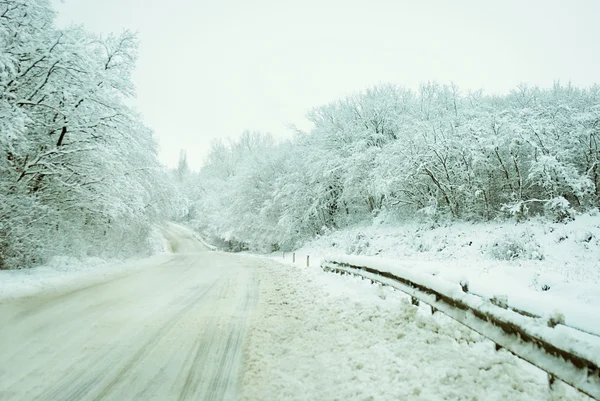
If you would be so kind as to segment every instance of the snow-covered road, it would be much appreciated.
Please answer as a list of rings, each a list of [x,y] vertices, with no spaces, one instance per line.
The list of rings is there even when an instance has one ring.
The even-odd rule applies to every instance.
[[[251,264],[245,259],[231,255],[204,252],[206,248],[185,231],[174,226],[169,229],[169,238],[175,255],[165,262],[141,269],[133,269],[64,293],[46,293],[0,303],[0,400],[63,401],[99,400],[236,400],[241,354],[248,318],[256,302],[258,291]]]
[[[270,259],[210,252],[189,231],[177,226],[169,226],[167,235],[173,255],[148,259],[103,276],[91,274],[88,280],[65,281],[64,289],[44,290],[24,296],[0,298],[0,401],[178,400],[273,401],[322,400],[382,401],[393,400],[572,400],[583,401],[589,399],[560,382],[549,392],[546,374],[505,351],[496,352],[492,343],[439,313],[431,316],[428,307],[415,308],[404,295],[351,277],[341,277],[313,268],[284,265]]]

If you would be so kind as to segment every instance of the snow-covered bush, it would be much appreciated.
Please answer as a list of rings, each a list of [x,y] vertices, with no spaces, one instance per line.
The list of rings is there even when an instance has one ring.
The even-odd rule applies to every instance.
[[[504,234],[487,244],[487,251],[492,258],[500,260],[528,259],[543,260],[544,256],[538,243],[532,233],[525,231],[516,235],[510,234]]]
[[[575,219],[575,212],[572,208],[570,204],[564,197],[560,196],[552,199],[546,202],[544,206],[548,216],[553,217],[556,222],[564,222],[571,221]]]
[[[358,255],[365,254],[370,246],[369,238],[362,232],[358,232],[355,237],[354,241],[352,241],[346,249],[347,254],[353,254]]]

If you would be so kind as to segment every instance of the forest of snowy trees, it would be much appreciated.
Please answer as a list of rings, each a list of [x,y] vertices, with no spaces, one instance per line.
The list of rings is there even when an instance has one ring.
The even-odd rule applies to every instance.
[[[158,222],[183,217],[211,238],[227,242],[233,248],[248,248],[267,251],[292,248],[315,236],[355,224],[369,224],[375,221],[485,221],[510,218],[518,221],[538,214],[557,221],[571,220],[576,213],[600,207],[600,87],[582,89],[556,83],[552,89],[519,86],[506,96],[489,96],[480,92],[465,92],[452,85],[424,84],[416,91],[392,85],[380,85],[309,111],[310,131],[296,130],[293,140],[278,142],[268,134],[245,132],[237,142],[215,142],[202,170],[195,174],[188,169],[184,153],[176,171],[169,175],[158,162],[155,138],[131,105],[135,92],[131,79],[137,52],[136,36],[130,32],[102,37],[85,31],[82,27],[55,28],[54,13],[49,0],[1,0],[0,5],[0,268],[21,268],[43,263],[54,255],[91,256],[126,256],[148,252]]]
[[[191,218],[199,229],[230,244],[268,251],[298,246],[309,238],[354,224],[377,221],[452,220],[482,221],[511,218],[518,221],[536,215],[559,221],[571,220],[576,213],[600,207],[600,87],[582,89],[556,84],[551,90],[520,86],[505,96],[485,96],[483,92],[465,93],[456,87],[427,83],[414,91],[391,85],[381,85],[314,109],[307,114],[314,127],[308,132],[297,131],[293,140],[278,144],[270,135],[249,132],[233,143],[215,143],[204,167],[197,176],[191,174],[184,186],[194,192],[189,197],[194,200]]]
[[[54,255],[93,256],[126,256],[148,252],[151,230],[157,221],[169,217],[172,186],[157,160],[157,147],[151,131],[143,125],[141,119],[129,105],[134,92],[130,76],[135,64],[137,48],[136,36],[129,32],[100,38],[77,26],[58,30],[54,24],[54,12],[48,0],[1,0],[0,5],[0,268],[21,268],[43,263]]]

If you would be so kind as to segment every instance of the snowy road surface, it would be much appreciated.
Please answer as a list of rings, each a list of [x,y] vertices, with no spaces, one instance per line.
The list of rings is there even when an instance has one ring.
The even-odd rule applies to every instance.
[[[239,257],[205,252],[205,248],[186,232],[174,226],[169,229],[170,242],[176,254],[167,262],[142,269],[135,270],[61,294],[40,294],[33,297],[0,303],[0,400],[63,401],[98,400],[236,400],[242,346],[248,317],[255,304],[258,292],[252,268]]]
[[[491,342],[440,314],[431,315],[428,307],[414,307],[405,295],[352,277],[339,277],[316,268],[284,265],[271,260],[210,252],[186,230],[171,225],[167,234],[174,256],[148,259],[131,268],[87,281],[78,281],[66,289],[50,292],[46,289],[32,296],[0,299],[0,401],[33,401],[158,400],[323,401],[454,400],[477,401],[590,400],[560,382],[549,392],[546,374],[503,350],[497,352]]]

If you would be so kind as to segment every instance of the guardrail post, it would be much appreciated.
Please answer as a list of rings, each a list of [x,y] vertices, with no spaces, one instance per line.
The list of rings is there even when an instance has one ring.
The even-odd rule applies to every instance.
[[[553,375],[548,373],[548,382],[549,390],[551,393],[554,389],[554,384],[556,380],[556,377]]]
[[[440,294],[435,294],[435,301],[437,302],[441,300],[441,298]],[[431,311],[432,315],[435,314],[438,310],[438,309],[432,306],[431,307]]]
[[[295,263],[295,253],[293,253],[293,263]]]
[[[310,265],[310,257],[311,256],[307,255],[306,260],[306,266],[309,267]]]

